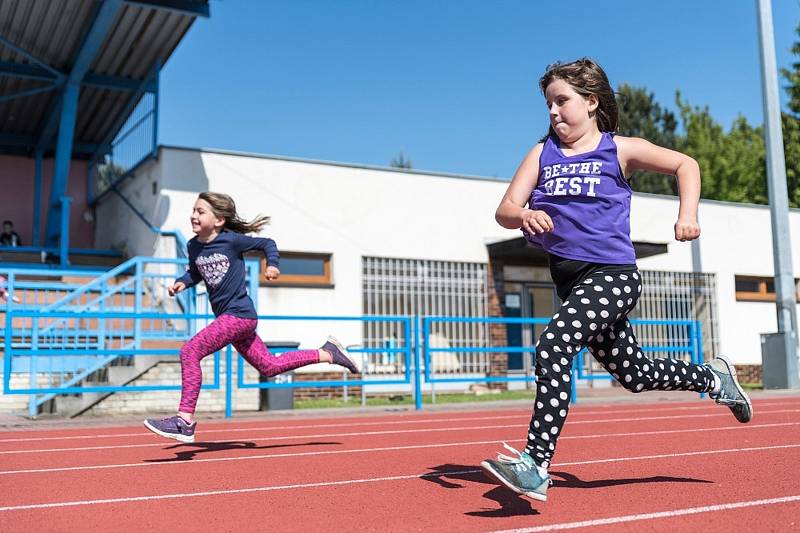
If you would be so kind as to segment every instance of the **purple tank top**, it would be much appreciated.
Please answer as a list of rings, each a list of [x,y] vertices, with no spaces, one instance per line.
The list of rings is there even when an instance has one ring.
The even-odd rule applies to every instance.
[[[630,235],[630,211],[631,189],[621,170],[617,156],[617,148],[611,133],[603,132],[596,150],[567,157],[560,149],[558,139],[551,136],[545,142],[539,161],[539,174],[537,186],[532,193],[529,204],[532,209],[545,211],[551,218],[555,227],[552,232],[534,236],[523,232],[529,241],[560,257],[596,263],[617,264],[635,264],[635,254]]]

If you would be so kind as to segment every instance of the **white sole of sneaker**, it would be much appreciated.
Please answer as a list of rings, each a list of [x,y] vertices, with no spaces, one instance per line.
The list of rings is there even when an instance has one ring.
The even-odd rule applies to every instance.
[[[327,340],[327,341],[335,345],[340,352],[352,363],[354,367],[358,368],[358,366],[355,362],[351,355],[338,339],[330,335]]]
[[[180,435],[168,433],[162,431],[153,426],[145,419],[144,425],[147,429],[156,434],[163,437],[176,440],[185,443],[193,443],[195,439],[194,435],[190,436]]]
[[[721,355],[714,357],[724,362],[730,373],[733,378],[734,383],[739,393],[745,398],[750,414],[750,420],[746,421],[748,422],[752,420],[753,412],[752,402],[741,386],[740,386],[735,368],[731,361],[726,357]]]
[[[520,491],[519,489],[510,484],[498,473],[493,468],[490,463],[483,461],[480,465],[484,472],[494,479],[502,483],[503,485],[516,493],[520,494],[537,501],[546,502],[548,497],[537,493]]]

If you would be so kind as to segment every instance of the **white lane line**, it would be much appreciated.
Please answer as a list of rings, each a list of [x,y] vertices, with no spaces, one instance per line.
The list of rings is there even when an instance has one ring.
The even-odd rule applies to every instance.
[[[209,462],[223,462],[295,457],[346,454],[372,452],[409,450],[492,444],[498,444],[509,441],[514,442],[514,437],[498,440],[474,441],[451,443],[444,443],[413,445],[337,450],[266,454],[248,456],[182,460],[157,460],[149,462],[143,462],[119,464],[25,469],[0,471],[0,475],[5,475],[75,471],[83,471],[156,466],[163,465],[180,465],[201,464]],[[716,450],[671,454],[653,455],[640,457],[605,459],[560,464],[567,465],[587,464],[624,461],[642,459],[675,457],[680,456],[702,455],[712,453],[724,453],[738,451],[754,451],[766,449],[776,449],[800,447],[799,443],[788,445],[777,445],[765,447],[744,448],[732,450]]]
[[[237,440],[256,440],[260,441],[293,439],[298,438],[324,438],[346,436],[361,436],[423,432],[448,431],[459,431],[473,429],[482,429],[523,427],[521,423],[512,425],[480,426],[445,428],[431,428],[404,430],[393,430],[370,432],[355,432],[345,433],[296,435],[267,437],[241,436]],[[589,421],[568,419],[568,427],[580,424],[631,422],[667,420],[676,420],[723,417],[730,418],[730,413],[726,411],[709,414],[677,415],[593,420]],[[141,448],[164,446],[164,440],[156,443],[121,445],[112,445],[85,447],[57,448],[6,450],[0,451],[0,454],[35,453],[90,450],[108,450],[143,447]],[[800,409],[782,409],[784,410],[760,411],[760,415],[790,413],[798,413]],[[143,432],[137,435],[143,434],[152,439],[153,435]],[[223,441],[202,441],[206,442],[225,442]],[[695,428],[700,431],[707,428]],[[500,418],[512,418],[510,417],[496,417]]]
[[[11,511],[101,504],[148,501],[157,500],[196,497],[235,494],[321,487],[390,481],[466,474],[480,472],[480,470],[470,470],[466,471],[459,471],[395,476],[312,483],[289,485],[259,487],[240,489],[233,489],[187,493],[182,493],[159,495],[93,500],[85,500],[0,507],[0,512]]]
[[[443,476],[450,476],[477,473],[482,470],[476,469],[459,471],[425,473],[420,474],[322,482],[301,484],[207,491],[119,498],[57,502],[0,507],[0,512],[33,509],[130,502],[196,497],[270,491],[347,485],[363,483]],[[774,446],[717,450],[620,458],[612,458],[600,460],[563,463],[554,464],[553,467],[593,464],[604,462],[612,462],[656,459],[722,453],[736,453],[800,447],[800,444]],[[443,445],[416,446],[413,448],[426,447],[439,447]],[[459,443],[444,445],[449,446],[479,443]],[[353,451],[374,451],[383,449],[357,450]]]
[[[263,431],[317,429],[321,428],[387,426],[429,423],[515,419],[525,416],[530,417],[531,409],[504,409],[505,412],[518,412],[518,415],[504,415],[463,417],[453,416],[445,418],[423,418],[408,420],[389,420],[374,422],[342,422],[331,424],[318,424],[228,428],[204,429],[202,433],[230,433],[252,431]],[[0,443],[23,442],[36,442],[60,440],[71,440],[128,437],[153,437],[149,433],[138,432],[134,433],[116,433],[72,435],[49,437],[24,437],[0,439]],[[595,423],[624,421],[624,419],[575,420],[576,417],[582,417],[588,415],[612,415],[630,413],[641,413],[645,407],[634,409],[604,410],[588,411],[573,408],[570,412],[570,421],[585,423]],[[668,407],[668,404],[645,404],[656,406],[659,412],[707,410],[716,408],[711,404],[705,403],[701,406]],[[772,413],[793,412],[798,412],[800,409],[787,409],[771,411],[760,411],[761,407],[800,407],[781,402],[761,403],[756,401],[757,415]],[[683,418],[679,415],[669,417],[654,417],[657,418]],[[716,413],[706,416],[721,416]],[[49,431],[36,429],[36,431]]]
[[[527,528],[499,531],[494,533],[532,533],[608,525],[628,522],[666,518],[720,511],[732,510],[757,506],[772,505],[800,501],[800,495],[738,502],[672,510],[668,511],[604,518],[574,522],[545,525]]]
[[[242,436],[236,441],[263,442],[300,439],[392,435],[416,433],[429,433],[459,431],[475,431],[497,429],[524,428],[519,424],[509,424],[505,425],[479,426],[470,426],[446,428],[434,428],[341,433],[277,436],[266,437]],[[700,431],[739,430],[800,425],[800,422],[785,422],[783,423],[738,425],[707,428],[694,428],[671,430],[656,430],[640,432],[608,433],[581,435],[568,435],[560,437],[559,441],[570,439],[582,439],[608,437],[651,435],[692,432]],[[40,453],[86,451],[109,451],[122,449],[173,446],[179,444],[161,441],[157,443],[57,448],[8,450],[0,451],[0,455],[6,455]],[[200,441],[194,444],[185,444],[189,447],[200,444],[224,443],[228,441]],[[575,423],[569,422],[570,426]]]

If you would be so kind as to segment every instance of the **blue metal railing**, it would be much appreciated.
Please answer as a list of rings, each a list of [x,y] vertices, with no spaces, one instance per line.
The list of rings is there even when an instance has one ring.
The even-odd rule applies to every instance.
[[[5,329],[5,349],[3,390],[5,394],[51,395],[58,394],[77,394],[95,392],[120,392],[166,390],[180,390],[180,384],[168,385],[78,385],[96,370],[93,358],[114,358],[158,355],[176,358],[180,351],[176,349],[146,349],[139,346],[125,345],[103,348],[89,346],[55,347],[40,343],[36,333],[47,326],[48,321],[63,320],[85,320],[100,319],[132,322],[137,325],[147,321],[152,324],[181,320],[212,320],[214,315],[200,315],[149,313],[131,313],[91,311],[79,313],[25,310],[11,310],[8,314]],[[418,353],[412,340],[414,331],[413,317],[354,316],[261,316],[258,320],[267,321],[291,320],[317,322],[321,321],[378,322],[401,323],[403,335],[396,348],[354,347],[351,352],[363,354],[362,361],[372,354],[381,354],[388,350],[401,356],[406,364],[404,370],[395,376],[370,379],[363,373],[361,380],[316,381],[285,383],[246,383],[244,379],[244,365],[242,359],[238,358],[237,384],[239,388],[273,388],[329,386],[355,386],[393,384],[410,384],[415,378],[417,407],[421,409],[421,394],[418,377]],[[48,381],[53,362],[57,361],[72,360],[87,367],[64,383],[40,385],[40,381]],[[13,341],[13,320],[28,319],[34,322],[30,342],[21,346]],[[226,354],[226,414],[232,414],[233,363],[232,348],[228,346]],[[11,375],[24,371],[30,374],[27,387],[12,388]],[[214,382],[206,388],[218,390],[220,381],[219,351],[215,355]]]
[[[185,340],[193,330],[188,327],[177,334],[170,325],[182,321],[189,323],[214,320],[211,314],[171,314],[147,312],[141,309],[130,312],[94,309],[65,311],[17,309],[12,306],[8,311],[5,324],[4,393],[38,395],[48,399],[58,394],[79,394],[89,392],[112,392],[178,390],[181,385],[131,385],[84,383],[94,373],[108,365],[113,359],[155,355],[178,357],[178,349],[143,349],[141,341],[149,338]],[[244,362],[238,356],[235,383],[233,351],[229,345],[226,351],[226,415],[231,416],[233,408],[233,387],[259,389],[334,386],[407,385],[412,387],[417,410],[422,408],[422,383],[536,381],[533,374],[488,376],[488,365],[483,376],[453,371],[437,372],[435,355],[439,353],[483,353],[486,360],[494,353],[521,353],[535,355],[533,346],[491,346],[488,340],[476,345],[451,347],[431,346],[432,327],[441,323],[464,322],[494,324],[546,324],[550,318],[490,318],[385,316],[258,316],[261,322],[295,321],[300,322],[384,322],[400,324],[400,337],[388,346],[371,339],[348,349],[354,354],[360,354],[362,371],[360,379],[249,383],[245,381]],[[703,361],[701,327],[698,321],[631,320],[633,325],[663,325],[683,333],[678,340],[664,345],[642,345],[642,351],[686,355],[697,365]],[[577,398],[575,388],[577,380],[610,379],[606,374],[594,375],[585,371],[586,360],[582,351],[574,359],[572,372],[573,402]],[[55,322],[70,325],[72,333],[57,337],[44,335]],[[222,381],[219,351],[214,358],[214,378],[208,389],[219,389]],[[106,326],[104,341],[100,343],[98,330],[87,326],[87,320],[101,323],[117,321],[117,327]],[[12,388],[10,379],[13,373],[29,373],[28,387]],[[393,373],[388,374],[375,363],[378,358],[394,358]],[[52,375],[61,373],[65,378],[54,385]],[[28,320],[28,328],[19,328],[13,324]]]
[[[245,383],[244,362],[240,356],[237,362],[237,388],[254,388],[268,389],[273,388],[326,387],[340,387],[374,385],[390,385],[395,384],[412,385],[412,378],[418,373],[414,370],[419,368],[418,354],[412,337],[414,318],[405,316],[259,316],[259,321],[320,321],[349,322],[382,322],[400,324],[402,335],[395,347],[375,347],[349,346],[348,351],[357,357],[356,362],[360,362],[362,379],[358,380],[330,380]],[[370,375],[370,357],[390,353],[400,357],[403,364],[399,372],[394,374],[376,373],[377,379],[363,379]],[[421,395],[418,381],[415,381],[415,396],[417,408],[421,408]],[[230,417],[230,410],[225,411]]]
[[[136,257],[108,271],[102,272],[95,271],[87,283],[79,285],[47,281],[55,275],[65,277],[86,276],[86,272],[77,272],[71,269],[0,269],[7,277],[10,296],[19,296],[22,302],[17,305],[11,298],[6,305],[6,343],[12,342],[18,349],[55,349],[74,357],[60,358],[52,353],[47,359],[30,357],[20,359],[17,366],[12,366],[11,373],[30,373],[32,383],[36,383],[40,374],[47,374],[47,394],[30,397],[29,412],[35,414],[39,406],[53,398],[56,394],[81,382],[96,372],[114,364],[120,356],[119,347],[140,349],[142,340],[154,338],[184,340],[193,332],[190,322],[183,331],[175,331],[175,324],[164,324],[157,330],[142,330],[140,321],[133,321],[133,328],[113,323],[113,313],[126,311],[138,314],[159,310],[152,304],[159,290],[165,298],[166,288],[184,268],[186,259],[173,259]],[[18,310],[35,312],[41,318],[44,313],[65,312],[63,316],[43,322],[14,311]],[[175,273],[148,272],[147,268],[175,265]],[[80,357],[68,350],[90,350]],[[145,305],[143,298],[145,291],[151,296],[149,304]],[[19,275],[25,275],[28,281],[19,282],[15,279]],[[44,299],[41,305],[31,304],[30,300]],[[195,291],[189,291],[185,298],[193,300]],[[117,348],[111,352],[103,351],[110,346]],[[94,318],[93,322],[86,321],[88,317]],[[37,275],[46,281],[36,280]],[[54,295],[60,296],[53,302]]]
[[[114,119],[115,123],[109,130],[115,135],[113,140],[108,137],[101,142],[102,149],[91,158],[87,167],[87,201],[90,205],[94,203],[112,187],[134,174],[145,162],[157,156],[158,144],[158,124],[159,102],[158,91],[160,64],[158,62],[148,74],[129,102]]]
[[[92,368],[97,358],[111,358],[162,355],[178,357],[179,349],[158,348],[152,349],[142,348],[140,342],[120,342],[118,346],[95,347],[91,346],[77,346],[66,348],[41,342],[37,332],[46,328],[48,321],[79,320],[83,321],[98,320],[113,320],[121,322],[132,322],[140,327],[133,329],[140,332],[140,339],[159,324],[165,326],[169,321],[197,319],[209,317],[180,314],[86,311],[79,313],[60,311],[12,310],[7,313],[5,329],[4,379],[3,388],[4,394],[75,394],[91,392],[151,391],[156,390],[180,390],[180,385],[121,386],[117,385],[76,385],[99,368]],[[39,373],[47,374],[38,364],[40,360],[48,364],[55,360],[71,360],[77,363],[69,368],[70,378],[68,382],[53,385],[39,386]],[[13,320],[27,318],[34,323],[28,343],[14,342]],[[25,370],[30,373],[29,387],[15,389],[11,388],[11,375]],[[211,389],[219,388],[219,351],[215,356],[215,380],[207,387]],[[150,325],[149,329],[141,327],[145,320]],[[78,368],[82,361],[88,368]],[[22,368],[16,366],[19,361],[23,362]]]
[[[468,323],[541,325],[550,323],[550,317],[516,318],[494,317],[478,318],[430,316],[422,318],[424,375],[426,383],[461,382],[504,382],[521,381],[530,382],[536,379],[534,375],[527,373],[521,376],[510,375],[479,377],[468,375],[460,375],[444,377],[436,377],[433,369],[436,367],[434,357],[436,353],[519,353],[535,355],[536,350],[534,346],[492,346],[485,343],[479,345],[451,347],[432,347],[430,340],[432,326],[437,323],[450,323],[457,322]],[[673,354],[688,354],[692,363],[701,364],[703,360],[701,323],[697,321],[679,320],[641,320],[631,319],[631,325],[659,325],[674,328],[673,335],[683,329],[684,333],[680,338],[681,342],[664,345],[640,345],[640,349],[645,353],[658,352]],[[605,372],[599,374],[587,373],[585,354],[587,350],[583,348],[573,360],[571,387],[573,403],[577,401],[577,380],[614,379],[611,375]]]

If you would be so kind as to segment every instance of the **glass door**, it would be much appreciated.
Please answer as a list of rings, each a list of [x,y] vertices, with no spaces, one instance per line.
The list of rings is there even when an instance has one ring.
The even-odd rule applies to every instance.
[[[546,283],[527,283],[523,284],[506,284],[505,310],[506,317],[549,318],[555,313],[558,306],[558,299],[553,285]],[[534,346],[547,324],[507,324],[507,340],[509,346]],[[532,371],[533,351],[521,353],[508,353],[508,371]]]

